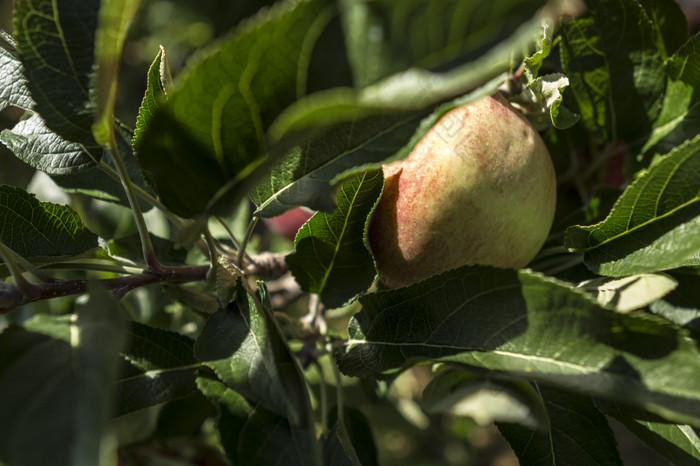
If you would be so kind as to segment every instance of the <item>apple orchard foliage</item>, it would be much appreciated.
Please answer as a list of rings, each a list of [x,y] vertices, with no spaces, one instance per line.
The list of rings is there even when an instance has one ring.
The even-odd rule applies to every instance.
[[[700,461],[700,295],[700,138],[697,124],[700,107],[700,36],[690,33],[682,7],[673,0],[441,0],[290,0],[232,3],[229,8],[121,0],[15,0],[11,33],[0,36],[0,109],[7,118],[0,139],[7,149],[0,174],[0,255],[4,279],[0,291],[0,465],[139,464],[163,456],[189,464],[302,465],[477,464],[489,454],[469,439],[484,426],[495,424],[521,464],[619,465],[627,460],[616,439],[634,436],[673,464],[692,465]],[[453,248],[479,208],[503,222],[486,243],[491,251],[523,257],[518,269],[450,263],[407,286],[387,290],[380,282],[368,234],[381,194],[391,192],[381,166],[401,163],[442,125],[450,112],[500,90],[540,134],[556,173],[556,203],[552,225],[548,207],[522,224],[506,210],[491,209],[493,199],[465,199],[449,189],[432,195],[426,216],[448,211],[455,222],[440,224],[444,248]],[[276,217],[301,205],[317,212],[297,230],[293,244],[255,219]],[[505,205],[525,212],[525,197],[552,180],[530,169],[528,184],[502,187],[514,199]],[[209,23],[217,38],[186,50],[182,39]],[[149,56],[150,65],[138,62],[133,51],[162,32]],[[442,163],[440,176],[459,176],[459,163]],[[532,249],[523,245],[532,228],[542,234]],[[406,447],[401,458],[390,446],[398,434]],[[500,143],[480,134],[475,148]],[[146,84],[131,109],[136,82]],[[47,202],[46,194],[61,194],[61,202]],[[611,418],[623,426],[612,433]]]

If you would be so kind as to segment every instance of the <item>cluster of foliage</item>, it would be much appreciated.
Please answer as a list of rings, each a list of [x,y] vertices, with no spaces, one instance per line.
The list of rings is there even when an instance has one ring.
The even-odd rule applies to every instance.
[[[451,459],[446,445],[476,424],[495,424],[522,464],[623,464],[609,420],[613,419],[676,465],[692,465],[700,461],[700,265],[700,35],[689,37],[686,16],[674,0],[372,0],[282,0],[254,14],[196,52],[172,79],[165,48],[158,49],[146,76],[147,87],[134,123],[115,118],[120,65],[129,24],[139,15],[139,0],[15,0],[12,33],[0,36],[0,110],[23,115],[0,135],[0,139],[43,185],[50,181],[69,203],[49,203],[0,173],[0,239],[3,280],[0,293],[0,463],[10,465],[115,464],[157,462],[142,446],[146,438],[170,455],[202,464],[371,465],[388,456],[378,434],[388,419],[404,419],[404,431],[432,430],[431,451],[413,456],[445,464]],[[527,270],[508,270],[479,266],[464,266],[405,288],[381,291],[366,236],[368,220],[382,191],[381,163],[403,158],[448,110],[500,89],[541,129],[558,171],[558,210],[548,241]],[[301,227],[290,247],[255,222],[303,205],[318,212]],[[397,396],[395,390],[406,373],[414,375],[421,393]],[[234,2],[254,11],[254,2]]]

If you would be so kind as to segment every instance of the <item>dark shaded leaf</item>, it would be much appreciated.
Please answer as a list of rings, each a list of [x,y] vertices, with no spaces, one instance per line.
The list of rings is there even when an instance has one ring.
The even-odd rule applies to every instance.
[[[195,390],[195,373],[201,365],[194,357],[192,340],[180,334],[133,322],[126,333],[130,343],[123,353],[119,376],[115,379],[115,388],[118,401],[115,415],[122,415],[157,404],[187,396]]]
[[[235,300],[225,308],[218,311],[208,320],[195,345],[195,356],[214,371],[221,381],[255,404],[259,404],[269,410],[289,420],[291,427],[309,427],[311,422],[308,392],[299,367],[271,314],[269,302],[262,291],[254,298],[246,292],[239,280]]]
[[[648,136],[661,108],[666,82],[662,53],[657,42],[657,30],[640,3],[634,0],[624,0],[612,2],[601,0],[588,0],[588,12],[583,16],[563,25],[561,31],[560,53],[563,70],[569,78],[582,120],[589,131],[605,141],[619,140],[632,141]]]
[[[700,460],[700,429],[685,425],[671,423],[653,414],[618,403],[601,403],[603,412],[619,421],[645,443],[667,458],[676,466],[690,466],[697,465]]]
[[[117,303],[106,291],[92,286],[89,301],[78,307],[77,314],[59,317],[38,315],[27,322],[24,327],[10,327],[0,334],[0,388],[0,397],[11,402],[0,403],[0,436],[0,462],[19,466],[46,465],[93,465],[99,463],[102,435],[112,407],[112,382],[116,373],[118,354],[124,340],[123,323]]]
[[[333,426],[326,434],[323,443],[323,449],[324,465],[329,466],[378,466],[378,455],[369,421],[361,411],[345,406],[342,423],[338,417],[337,409],[329,411],[329,424]]]
[[[18,254],[30,259],[71,257],[80,255],[98,247],[98,237],[89,231],[75,211],[67,206],[38,201],[35,197],[18,187],[0,186],[0,240]]]
[[[365,377],[382,377],[422,361],[454,362],[494,371],[500,371],[606,399],[624,401],[681,422],[700,425],[700,350],[684,331],[643,312],[622,315],[601,308],[588,297],[565,284],[529,271],[513,271],[474,266],[454,270],[409,287],[369,294],[359,299],[364,310],[351,322],[350,338],[344,351],[337,355],[341,370],[349,375]]]
[[[541,432],[534,432],[514,424],[499,424],[499,429],[508,441],[518,457],[520,464],[538,464],[590,466],[609,465],[622,465],[613,433],[605,418],[597,409],[589,397],[574,395],[543,386],[536,385],[549,415],[550,423],[548,430]]]
[[[285,418],[265,408],[259,403],[253,403],[212,376],[202,374],[197,379],[198,388],[218,407],[219,413],[218,427],[222,445],[230,460],[235,464],[257,466],[265,466],[273,464],[295,466],[320,465],[320,459],[313,432],[302,426],[295,425]]]
[[[100,0],[67,0],[59,2],[48,0],[20,0],[15,3],[14,13],[17,50],[23,65],[28,87],[35,102],[35,111],[41,115],[50,129],[68,141],[93,145],[92,127],[95,117],[95,109],[90,96],[94,66],[94,41],[100,5]]]

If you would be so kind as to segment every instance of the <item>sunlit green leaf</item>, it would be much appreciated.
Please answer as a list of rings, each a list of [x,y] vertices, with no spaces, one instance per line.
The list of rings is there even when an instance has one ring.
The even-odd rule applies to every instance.
[[[96,120],[92,127],[92,131],[97,141],[104,146],[109,146],[114,137],[114,108],[117,86],[117,80],[124,42],[126,38],[128,26],[139,6],[140,0],[110,0],[101,2],[98,25],[95,35],[95,61],[97,68],[95,79],[93,97],[95,101]]]
[[[603,222],[591,226],[568,228],[566,235],[566,247],[576,251],[585,252],[585,263],[593,272],[614,277],[665,270],[689,264],[700,251],[700,179],[700,137],[696,137],[656,162],[642,175],[631,184],[618,200],[610,214]]]
[[[0,111],[11,105],[26,109],[32,109],[34,105],[27,86],[27,81],[22,71],[22,65],[17,55],[14,40],[4,32],[0,31],[0,68],[2,72],[0,75]]]
[[[101,157],[102,151],[98,146],[87,147],[82,144],[66,141],[47,127],[40,115],[34,114],[29,118],[20,122],[11,130],[3,130],[0,139],[17,157],[29,165],[50,175],[64,175],[80,173],[93,168]]]
[[[342,185],[338,193],[338,206],[334,213],[316,213],[298,232],[295,239],[295,252],[285,258],[290,269],[301,286],[306,291],[319,294],[323,303],[329,308],[340,307],[362,292],[369,288],[376,275],[372,256],[363,242],[368,217],[381,193],[383,182],[381,171],[369,172]]]
[[[170,74],[168,62],[166,56],[165,50],[162,46],[148,71],[147,78],[147,87],[138,114],[132,142],[134,147],[138,147],[141,136],[148,126],[149,122],[153,119],[160,105],[166,101],[167,97],[166,87],[172,84],[164,81],[169,78]]]

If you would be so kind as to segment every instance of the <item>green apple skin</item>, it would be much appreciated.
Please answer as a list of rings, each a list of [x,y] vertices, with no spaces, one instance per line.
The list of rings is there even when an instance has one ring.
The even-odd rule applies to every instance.
[[[537,131],[501,96],[483,98],[450,111],[421,139],[407,158],[383,166],[385,181],[384,190],[370,223],[368,237],[382,283],[391,288],[409,285],[450,269],[469,264],[480,264],[508,268],[520,268],[526,266],[542,247],[552,225],[556,201],[556,178],[549,152]]]

